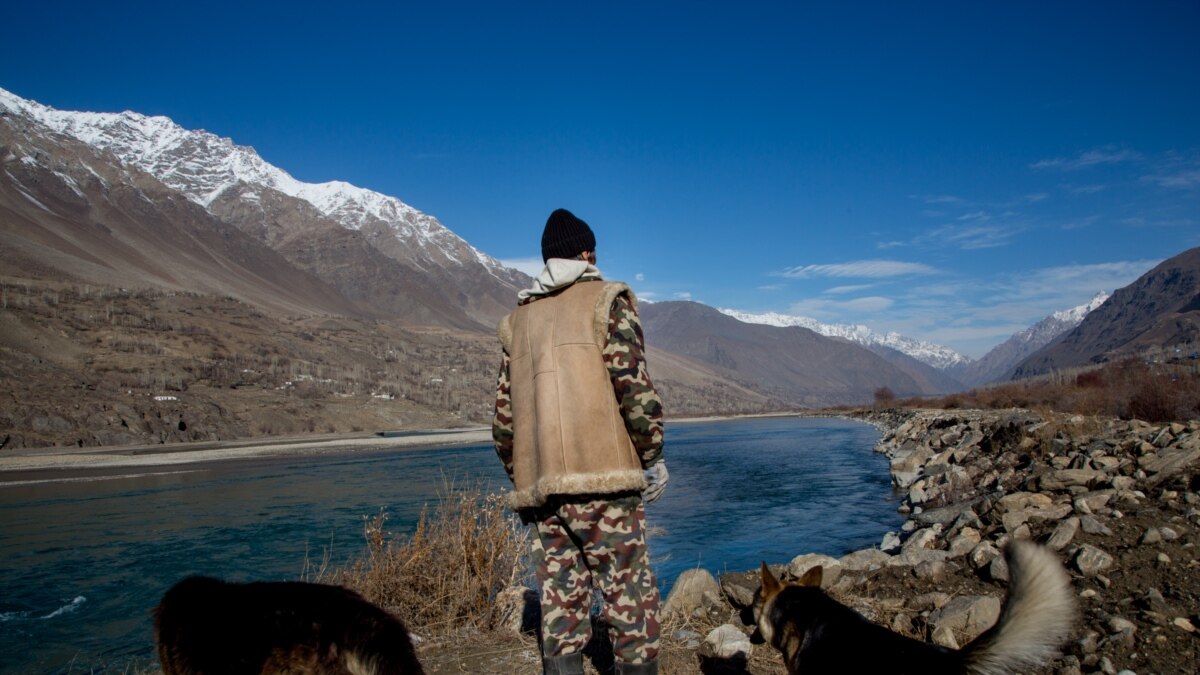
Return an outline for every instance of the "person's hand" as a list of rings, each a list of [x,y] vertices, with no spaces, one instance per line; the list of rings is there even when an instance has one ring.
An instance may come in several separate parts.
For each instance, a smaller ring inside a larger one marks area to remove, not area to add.
[[[651,466],[644,469],[644,475],[647,485],[642,494],[643,498],[646,503],[652,503],[660,498],[670,477],[664,460],[656,463]]]

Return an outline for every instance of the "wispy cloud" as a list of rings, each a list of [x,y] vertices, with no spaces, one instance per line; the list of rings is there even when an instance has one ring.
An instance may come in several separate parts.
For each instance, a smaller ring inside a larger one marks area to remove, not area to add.
[[[930,231],[918,237],[917,244],[936,244],[955,247],[964,250],[974,250],[999,247],[1007,245],[1012,237],[1021,231],[1021,228],[1003,225],[984,224],[991,219],[981,212],[974,214],[969,214],[960,219],[971,217],[963,224],[949,224]]]
[[[806,299],[792,304],[789,309],[790,314],[809,317],[824,321],[854,323],[860,321],[863,315],[881,312],[892,308],[896,301],[889,298],[878,296],[869,296],[845,300],[837,300],[817,298]]]
[[[1112,147],[1105,147],[1080,153],[1078,156],[1044,159],[1029,165],[1034,169],[1054,169],[1072,171],[1084,169],[1100,165],[1112,164],[1140,160],[1142,155],[1132,150]]]
[[[691,301],[693,296],[691,292],[675,292],[674,297],[678,300]]]
[[[1066,184],[1059,186],[1064,190],[1075,195],[1090,195],[1099,193],[1109,189],[1109,185],[1099,184],[1076,185]]]
[[[1187,190],[1200,188],[1200,168],[1192,168],[1179,170],[1167,173],[1162,173],[1155,175],[1145,176],[1143,180],[1154,183],[1165,188],[1183,189]]]
[[[864,284],[862,285],[853,285],[839,286],[830,288],[825,291],[826,294],[837,295],[855,293],[873,288],[873,285],[869,284]]]
[[[882,278],[917,275],[927,275],[939,273],[936,269],[926,264],[891,260],[864,260],[834,264],[819,264],[790,267],[777,274],[789,278],[804,279],[821,277],[854,278]]]
[[[952,195],[910,195],[910,198],[921,201],[926,204],[963,204],[967,201],[960,197]]]
[[[642,273],[637,273],[634,277],[636,281],[641,282],[645,281],[645,275]]]

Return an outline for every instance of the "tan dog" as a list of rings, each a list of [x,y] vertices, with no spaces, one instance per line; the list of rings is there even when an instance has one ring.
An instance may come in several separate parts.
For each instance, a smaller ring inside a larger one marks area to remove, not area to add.
[[[208,577],[190,577],[176,584],[164,596],[155,613],[155,632],[163,675],[267,675],[271,674],[308,675],[424,675],[403,623],[348,589],[335,586],[297,582],[228,583]]]
[[[1026,542],[1014,542],[1007,550],[1011,581],[1008,597],[997,623],[959,651],[908,638],[873,623],[828,596],[819,588],[823,572],[821,567],[813,568],[796,583],[782,583],[762,564],[762,586],[754,608],[754,617],[763,640],[780,650],[790,675],[818,673],[887,673],[895,675],[996,675],[1029,671],[1054,657],[1072,629],[1076,611],[1069,577],[1055,556],[1042,547]]]

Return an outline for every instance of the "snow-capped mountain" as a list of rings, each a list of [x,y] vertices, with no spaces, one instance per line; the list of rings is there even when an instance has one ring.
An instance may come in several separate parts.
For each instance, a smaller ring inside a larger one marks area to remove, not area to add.
[[[434,218],[390,196],[337,181],[316,184],[299,181],[285,171],[266,162],[254,149],[204,131],[185,130],[168,118],[131,112],[111,113],[61,111],[24,99],[0,88],[0,107],[25,115],[58,132],[114,154],[122,162],[141,169],[210,210],[217,202],[234,198],[254,205],[264,199],[263,190],[274,191],[303,201],[346,228],[362,231],[385,253],[394,257],[399,250],[407,262],[419,267],[479,264],[505,285],[522,286],[524,278],[473,247]],[[403,246],[379,245],[379,239],[397,239]]]
[[[1062,335],[1078,326],[1090,313],[1102,305],[1111,296],[1101,290],[1088,302],[1073,308],[1053,313],[1032,326],[1014,334],[1007,340],[994,348],[982,357],[962,370],[957,376],[968,385],[988,383],[1006,377],[1015,366],[1029,356]]]
[[[720,309],[723,313],[746,323],[762,324],[782,327],[795,326],[806,328],[824,336],[842,338],[867,346],[882,346],[896,350],[926,364],[942,370],[965,366],[972,360],[949,348],[936,344],[907,337],[895,332],[879,333],[863,325],[837,324],[825,324],[808,317],[789,315],[774,312],[762,313],[749,313],[731,309]]]

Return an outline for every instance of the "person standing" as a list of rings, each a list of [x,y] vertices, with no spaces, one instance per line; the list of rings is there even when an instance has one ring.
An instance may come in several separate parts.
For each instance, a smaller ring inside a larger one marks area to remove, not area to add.
[[[594,588],[600,591],[618,675],[655,674],[658,670],[660,596],[646,546],[644,503],[659,499],[669,477],[663,457],[663,417],[661,401],[648,374],[644,357],[644,341],[633,292],[626,284],[605,282],[596,266],[596,239],[588,224],[563,208],[549,216],[541,240],[544,268],[531,287],[518,293],[518,307],[500,322],[498,332],[503,349],[493,425],[494,446],[514,487],[509,504],[537,531],[532,546],[542,612],[541,639],[544,672],[551,675],[583,675],[583,650],[591,636],[590,612]]]

